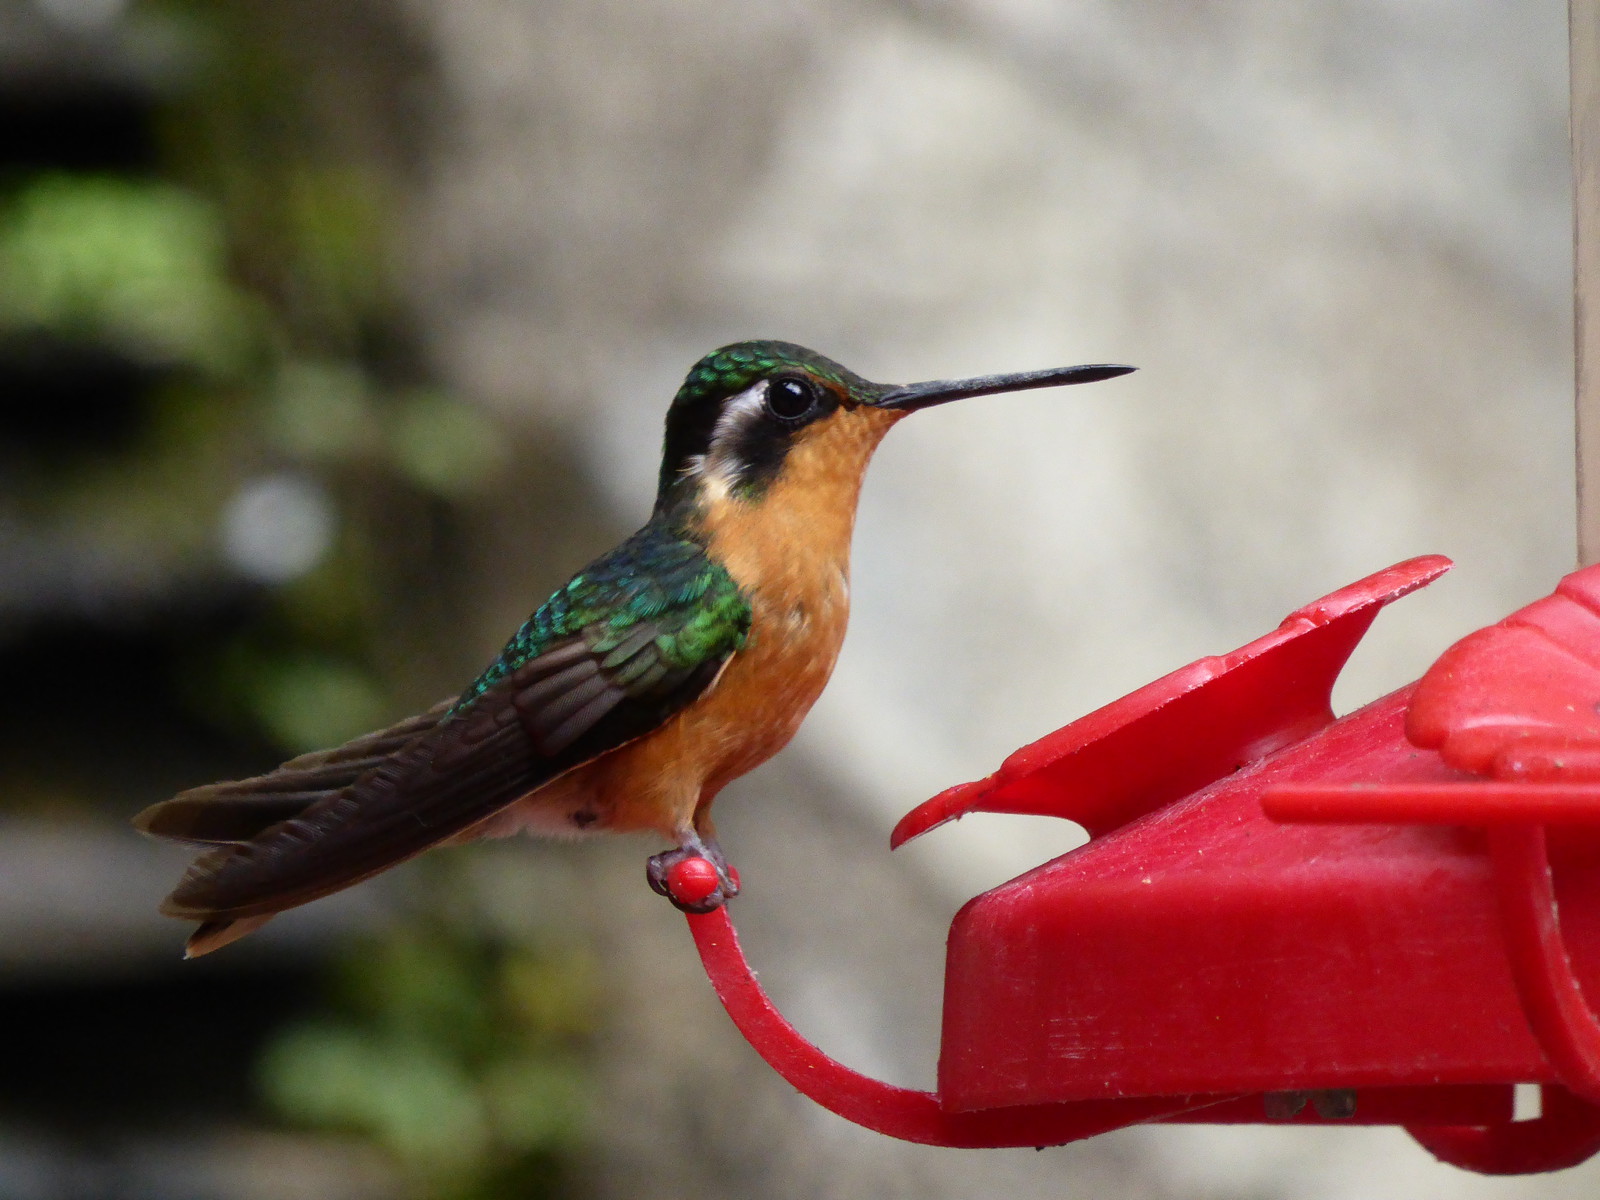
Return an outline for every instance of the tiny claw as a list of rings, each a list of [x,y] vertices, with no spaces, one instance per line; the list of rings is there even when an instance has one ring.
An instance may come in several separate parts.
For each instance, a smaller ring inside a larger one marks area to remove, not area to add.
[[[666,881],[666,869],[659,864],[656,856],[652,856],[647,862],[646,869],[647,881],[652,890],[664,897],[671,898],[671,892]]]

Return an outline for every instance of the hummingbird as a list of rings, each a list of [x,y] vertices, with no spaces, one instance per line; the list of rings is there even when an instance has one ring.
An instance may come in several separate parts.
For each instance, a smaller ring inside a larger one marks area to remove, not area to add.
[[[275,915],[365,880],[434,846],[522,832],[566,837],[603,831],[656,833],[675,845],[646,861],[649,885],[688,911],[708,912],[738,893],[738,879],[716,839],[711,805],[726,784],[764,762],[790,741],[832,673],[845,634],[849,603],[849,551],[860,488],[869,459],[888,429],[913,411],[968,397],[1109,379],[1134,367],[1087,365],[896,386],[869,382],[824,356],[791,343],[759,339],[724,346],[696,362],[669,405],[656,501],[645,526],[585,567],[541,605],[457,698],[335,748],[302,755],[259,777],[199,786],[145,809],[133,822],[147,834],[206,847],[161,907],[166,915],[200,922],[185,946],[188,958],[211,952],[260,927]],[[666,885],[671,868],[694,856],[711,862],[717,877],[705,897],[682,901]]]

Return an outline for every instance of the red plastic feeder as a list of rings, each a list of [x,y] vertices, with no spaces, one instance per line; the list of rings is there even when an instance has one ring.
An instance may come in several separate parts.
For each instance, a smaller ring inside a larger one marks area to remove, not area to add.
[[[1016,752],[988,779],[947,790],[906,815],[893,834],[894,845],[971,811],[1057,815],[1087,828],[1091,842],[967,903],[950,929],[938,1092],[903,1089],[865,1078],[810,1046],[770,1005],[744,960],[725,909],[688,920],[712,983],[744,1036],[797,1089],[850,1120],[906,1140],[961,1146],[1054,1145],[1129,1124],[1161,1120],[1401,1123],[1438,1158],[1479,1172],[1530,1172],[1573,1166],[1600,1149],[1600,1023],[1583,998],[1600,984],[1600,566],[1569,575],[1553,595],[1458,643],[1418,682],[1335,721],[1328,701],[1336,676],[1382,606],[1444,573],[1449,561],[1433,555],[1394,566],[1294,612],[1278,629],[1230,654],[1195,662]],[[1542,1115],[1513,1120],[1513,1087],[1542,1084]]]

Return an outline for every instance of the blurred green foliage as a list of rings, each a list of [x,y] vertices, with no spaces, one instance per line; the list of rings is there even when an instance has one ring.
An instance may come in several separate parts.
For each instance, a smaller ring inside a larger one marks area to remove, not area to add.
[[[121,451],[9,464],[22,488],[10,503],[28,512],[40,539],[79,559],[142,578],[146,593],[251,588],[253,618],[192,651],[177,668],[197,716],[246,741],[266,741],[286,754],[336,742],[399,714],[440,659],[430,603],[395,583],[427,572],[451,505],[479,497],[504,462],[503,439],[481,412],[429,379],[415,352],[391,265],[402,149],[349,134],[344,108],[383,108],[387,47],[373,46],[369,64],[331,61],[289,6],[147,0],[128,19],[159,22],[164,36],[185,46],[183,73],[160,86],[156,115],[161,157],[156,170],[137,174],[50,171],[0,179],[0,345],[46,340],[68,357],[91,345],[156,372],[137,434]],[[273,480],[299,507],[250,503]]]
[[[0,326],[45,331],[69,340],[107,343],[137,359],[163,364],[190,364],[218,374],[239,371],[250,330],[250,298],[227,278],[224,233],[215,207],[193,192],[164,182],[106,176],[51,173],[27,180],[0,210]]]
[[[422,917],[386,937],[360,945],[341,962],[336,979],[334,1012],[289,1028],[271,1048],[260,1067],[265,1093],[282,1114],[305,1127],[366,1133],[388,1149],[421,1195],[451,1200],[521,1200],[549,1193],[561,1183],[561,1159],[580,1139],[586,1102],[584,1050],[594,1028],[598,991],[590,960],[576,952],[551,953],[487,934],[476,924],[451,926]]]
[[[105,395],[32,450],[5,447],[0,515],[64,561],[117,622],[187,625],[192,611],[224,613],[172,642],[174,686],[193,716],[253,769],[264,746],[286,755],[345,740],[441,696],[438,679],[463,678],[449,592],[457,513],[489,491],[506,459],[505,438],[482,413],[429,377],[391,266],[410,130],[388,110],[408,80],[403,29],[341,7],[226,0],[143,0],[130,7],[127,23],[154,22],[182,52],[150,92],[157,161],[137,172],[53,170],[0,173],[0,350],[73,365],[97,355],[128,363],[140,383],[119,412]],[[450,1200],[556,1195],[565,1157],[583,1130],[586,1052],[598,1003],[593,967],[582,953],[541,948],[530,934],[490,930],[486,906],[456,891],[458,867],[415,874],[414,911],[404,930],[352,946],[335,961],[329,1009],[281,1032],[260,1064],[261,1093],[278,1117],[305,1128],[363,1133],[394,1155],[418,1195]],[[7,777],[9,803],[25,809],[33,792],[60,806],[61,779]],[[61,621],[59,597],[41,577],[33,619]],[[150,801],[85,788],[81,800],[132,809]],[[126,428],[125,437],[97,438],[94,422]]]

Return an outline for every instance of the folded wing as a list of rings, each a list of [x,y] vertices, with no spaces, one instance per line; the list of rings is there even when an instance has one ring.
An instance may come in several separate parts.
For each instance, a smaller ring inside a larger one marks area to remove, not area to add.
[[[651,570],[641,575],[637,562],[641,534],[583,572],[536,613],[464,697],[332,750],[301,756],[265,776],[193,789],[141,813],[135,824],[158,836],[217,846],[196,861],[163,906],[165,913],[206,921],[191,943],[191,954],[217,947],[267,916],[354,884],[460,833],[560,775],[651,732],[705,690],[744,641],[750,608],[725,571],[692,543],[646,544]]]

